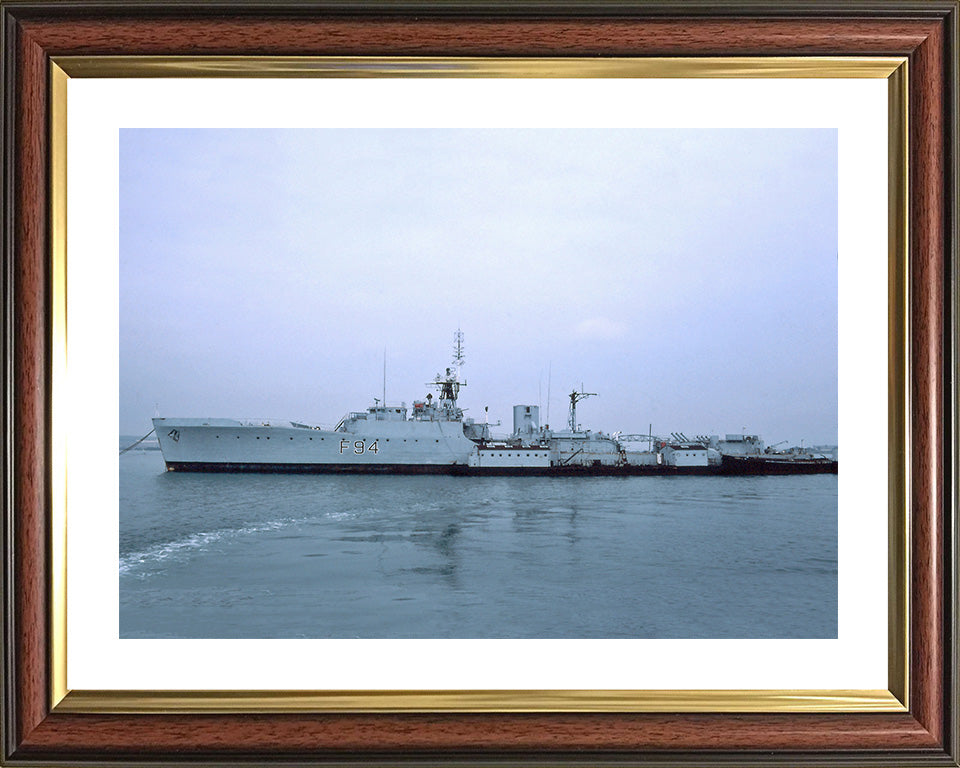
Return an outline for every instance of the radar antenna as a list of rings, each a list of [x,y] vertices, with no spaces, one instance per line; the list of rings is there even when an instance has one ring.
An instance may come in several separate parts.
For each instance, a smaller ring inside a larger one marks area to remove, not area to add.
[[[569,394],[570,402],[568,425],[571,431],[575,432],[578,431],[576,411],[577,403],[591,396],[596,396],[597,393],[588,393],[583,390],[583,384],[579,392],[575,390]]]
[[[464,333],[458,328],[455,334],[454,354],[452,359],[452,363],[458,371],[464,363],[465,359],[463,348]]]
[[[460,369],[464,363],[463,342],[463,332],[458,328],[455,337],[454,354],[451,367],[446,368],[444,374],[437,374],[433,383],[440,392],[439,401],[451,411],[456,408],[456,403],[460,388],[466,385],[466,381],[460,381]]]

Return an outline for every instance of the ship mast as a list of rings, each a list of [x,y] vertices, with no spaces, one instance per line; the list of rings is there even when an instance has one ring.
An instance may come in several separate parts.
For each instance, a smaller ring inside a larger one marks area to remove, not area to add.
[[[463,346],[464,335],[459,326],[455,334],[454,353],[452,360],[452,364],[454,368],[455,391],[453,399],[456,400],[456,395],[458,392],[460,384],[459,378],[461,369],[465,361]]]
[[[579,392],[575,390],[569,394],[570,402],[568,425],[570,430],[574,432],[578,431],[577,424],[577,418],[576,413],[577,403],[591,396],[596,396],[596,393],[588,393],[583,390],[582,384]]]
[[[460,380],[460,371],[465,361],[463,345],[463,332],[458,328],[455,335],[454,352],[451,367],[446,368],[445,375],[437,374],[434,383],[440,392],[439,399],[441,405],[447,404],[450,410],[455,409],[460,387],[466,386],[466,382]]]

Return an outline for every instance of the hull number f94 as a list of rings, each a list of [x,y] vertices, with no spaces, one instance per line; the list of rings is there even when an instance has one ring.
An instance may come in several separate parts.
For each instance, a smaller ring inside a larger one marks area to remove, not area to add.
[[[360,455],[366,452],[371,452],[375,454],[379,453],[378,438],[368,443],[364,440],[349,441],[341,438],[340,445],[340,454],[351,451],[355,454]]]

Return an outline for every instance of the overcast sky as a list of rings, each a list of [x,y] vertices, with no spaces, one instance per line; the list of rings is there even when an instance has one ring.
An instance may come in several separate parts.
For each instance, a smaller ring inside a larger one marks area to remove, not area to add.
[[[157,406],[163,416],[272,417],[334,425],[346,411],[363,409],[381,396],[383,357],[386,349],[388,402],[413,401],[450,361],[454,331],[465,333],[466,362],[460,404],[478,420],[489,405],[491,420],[511,424],[512,404],[541,404],[544,424],[550,387],[550,424],[562,428],[571,387],[599,393],[577,408],[583,427],[608,431],[703,434],[748,431],[774,442],[836,443],[837,430],[837,132],[824,130],[388,129],[263,130],[122,129],[120,137],[120,422],[122,434],[143,435]]]

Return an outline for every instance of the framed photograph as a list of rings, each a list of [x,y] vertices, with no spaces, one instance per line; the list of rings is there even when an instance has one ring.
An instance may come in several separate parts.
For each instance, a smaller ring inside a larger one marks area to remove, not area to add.
[[[5,384],[4,763],[343,763],[958,764],[956,440],[957,2],[824,4],[438,4],[3,2]]]

